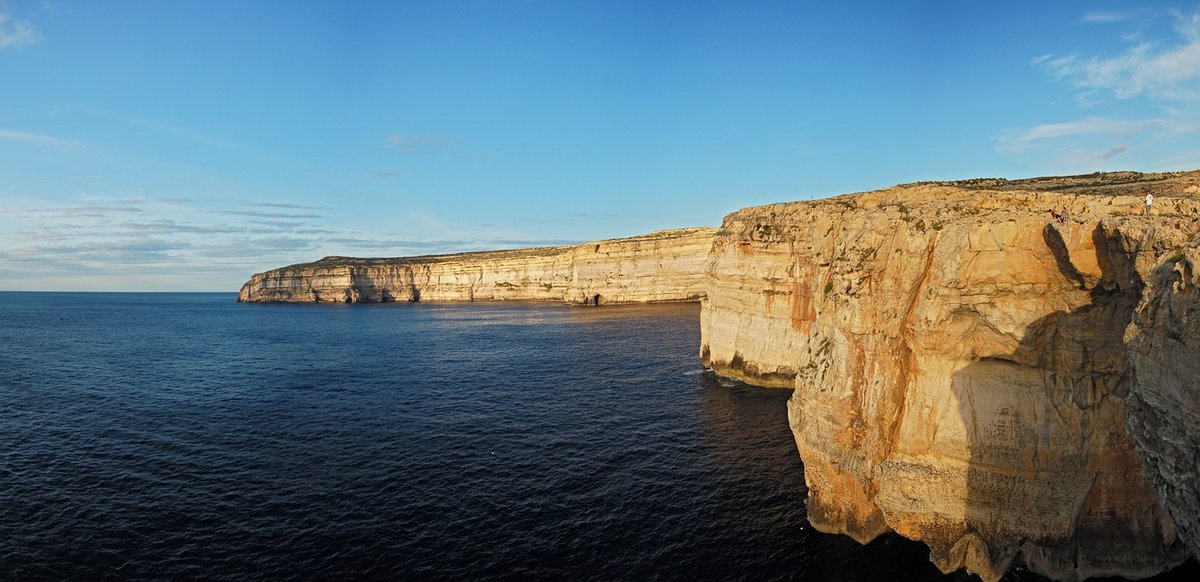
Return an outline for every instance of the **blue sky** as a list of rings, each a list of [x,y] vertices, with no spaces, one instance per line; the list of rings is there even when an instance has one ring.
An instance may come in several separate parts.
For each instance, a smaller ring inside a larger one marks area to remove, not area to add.
[[[765,2],[540,1],[327,3],[290,1],[96,2],[0,0],[0,290],[234,290],[254,272],[328,255],[391,256],[566,243],[637,234],[663,228],[719,224],[723,215],[740,207],[870,189],[916,180],[1068,174],[1121,169],[1149,171],[1200,168],[1200,3],[1095,1]]]

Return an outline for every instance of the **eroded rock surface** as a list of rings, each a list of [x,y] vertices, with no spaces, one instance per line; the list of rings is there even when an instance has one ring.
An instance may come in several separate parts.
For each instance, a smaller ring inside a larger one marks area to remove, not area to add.
[[[704,292],[703,271],[715,229],[691,228],[661,231],[637,237],[606,240],[572,246],[399,258],[369,258],[327,257],[315,262],[289,266],[254,275],[242,288],[238,300],[244,302],[339,302],[541,300],[592,304],[598,299],[603,304],[698,300]]]
[[[1189,244],[1200,225],[1200,174],[1123,173],[1048,179],[915,184],[832,199],[749,208],[728,216],[717,235],[707,268],[709,285],[702,312],[702,360],[717,371],[758,385],[796,387],[788,411],[809,484],[809,519],[822,531],[846,533],[863,542],[889,530],[930,545],[932,560],[945,572],[963,567],[995,581],[1017,560],[1038,573],[1063,580],[1111,574],[1143,578],[1185,560],[1186,548],[1148,480],[1126,427],[1131,388],[1148,411],[1195,401],[1193,390],[1151,395],[1149,373],[1196,378],[1195,371],[1168,371],[1139,363],[1132,370],[1124,335],[1146,290],[1158,288],[1154,275],[1175,249]],[[1156,447],[1162,483],[1185,482],[1177,497],[1193,496],[1179,509],[1195,516],[1194,441],[1179,436],[1171,446]],[[1193,305],[1180,286],[1142,317],[1155,329],[1164,305]],[[1175,347],[1168,332],[1144,337],[1146,360]],[[1171,415],[1147,414],[1182,427],[1195,426],[1195,407]],[[1159,197],[1147,217],[1142,215],[1147,191]],[[1162,427],[1143,420],[1148,436]],[[1051,210],[1068,215],[1065,221],[1051,219]],[[1189,328],[1181,337],[1200,338]]]
[[[1193,246],[1171,255],[1151,272],[1143,299],[1126,334],[1135,378],[1128,401],[1129,429],[1146,464],[1146,475],[1161,495],[1182,536],[1190,545],[1193,555],[1200,556],[1200,482],[1197,472],[1200,467],[1200,356],[1200,295],[1195,267],[1200,264],[1200,251]]]

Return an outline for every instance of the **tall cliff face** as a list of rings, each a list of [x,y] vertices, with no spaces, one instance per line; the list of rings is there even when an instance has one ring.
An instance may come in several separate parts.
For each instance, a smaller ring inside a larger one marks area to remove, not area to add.
[[[716,238],[707,268],[709,285],[702,311],[702,359],[714,370],[758,385],[796,387],[788,411],[809,484],[809,519],[822,531],[847,533],[863,542],[889,530],[929,544],[932,559],[944,572],[963,567],[995,581],[1018,559],[1034,571],[1062,580],[1112,574],[1136,577],[1154,574],[1182,561],[1187,553],[1149,481],[1126,427],[1131,388],[1153,417],[1194,427],[1196,407],[1180,410],[1175,395],[1162,396],[1150,387],[1151,364],[1131,366],[1125,331],[1160,265],[1200,229],[1200,173],[1163,175],[1117,174],[1011,182],[999,180],[920,184],[814,202],[748,208],[727,217]],[[1158,448],[1163,483],[1178,483],[1193,495],[1180,506],[1195,517],[1195,458],[1195,435]],[[1176,288],[1140,317],[1156,330],[1163,304],[1191,301]],[[1146,361],[1161,357],[1171,333],[1144,336]],[[1149,216],[1142,216],[1142,196],[1152,190],[1158,198]],[[1190,391],[1188,371],[1164,370]],[[1051,220],[1049,209],[1069,213],[1067,222]],[[1141,420],[1149,442],[1159,426]]]
[[[294,265],[256,274],[242,287],[238,300],[245,302],[339,302],[542,300],[577,303],[594,302],[597,296],[602,304],[698,300],[704,292],[703,273],[715,228],[692,228],[661,231],[638,237],[607,240],[573,246],[389,259],[367,259],[328,257],[312,263]]]
[[[1200,428],[1200,359],[1197,355],[1200,344],[1200,280],[1195,266],[1200,265],[1200,249],[1192,246],[1170,256],[1151,271],[1144,296],[1134,315],[1134,323],[1126,331],[1131,363],[1135,371],[1129,399],[1129,431],[1145,461],[1147,477],[1160,493],[1167,508],[1195,556],[1200,556]]]

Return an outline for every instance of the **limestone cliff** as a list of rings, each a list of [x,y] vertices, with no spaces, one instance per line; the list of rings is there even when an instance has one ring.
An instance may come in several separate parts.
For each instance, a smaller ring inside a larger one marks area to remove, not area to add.
[[[698,300],[703,292],[703,269],[716,229],[694,228],[661,231],[636,237],[598,241],[582,245],[416,257],[367,259],[330,256],[315,262],[294,265],[256,274],[242,287],[238,300],[244,302],[340,302],[541,300],[608,304]]]
[[[1197,436],[1186,429],[1196,426],[1195,358],[1187,369],[1173,368],[1165,353],[1197,345],[1191,254],[1174,259],[1200,228],[1200,173],[1160,174],[1123,173],[1048,179],[915,184],[824,200],[749,208],[727,216],[713,244],[702,316],[701,358],[714,370],[758,385],[796,387],[788,411],[809,484],[809,518],[820,530],[846,533],[863,542],[889,530],[930,545],[932,559],[944,572],[963,567],[995,581],[1016,561],[1052,578],[1071,579],[1102,575],[1147,576],[1173,566],[1187,556],[1173,523],[1146,477],[1126,424],[1132,399],[1150,413],[1134,418],[1159,476],[1155,481],[1186,528],[1195,528]],[[1137,334],[1133,358],[1124,336],[1140,302],[1139,320],[1155,332]],[[1159,198],[1145,217],[1142,198],[1149,191]],[[1050,210],[1067,213],[1066,221],[1052,220]],[[1155,419],[1176,426],[1168,432]]]
[[[1129,402],[1129,430],[1145,460],[1148,478],[1162,496],[1164,503],[1194,555],[1200,556],[1200,481],[1196,472],[1200,469],[1200,359],[1197,355],[1200,344],[1200,295],[1195,267],[1200,264],[1200,251],[1193,244],[1156,265],[1147,281],[1147,290],[1134,315],[1134,323],[1126,331],[1131,363],[1135,372]]]

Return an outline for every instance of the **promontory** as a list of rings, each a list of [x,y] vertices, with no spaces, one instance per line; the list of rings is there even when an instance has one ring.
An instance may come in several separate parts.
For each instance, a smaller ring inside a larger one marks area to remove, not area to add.
[[[931,560],[946,573],[963,567],[993,582],[1016,564],[1061,581],[1111,575],[1139,578],[1165,571],[1200,553],[1200,356],[1200,273],[1200,172],[1156,173],[1121,172],[1057,178],[916,183],[826,199],[747,208],[728,215],[719,229],[687,229],[567,247],[396,259],[329,258],[255,275],[241,290],[240,301],[340,301],[537,299],[584,303],[702,300],[700,359],[715,372],[759,386],[793,389],[787,410],[808,483],[808,516],[814,527],[867,541],[890,531],[929,545]]]

